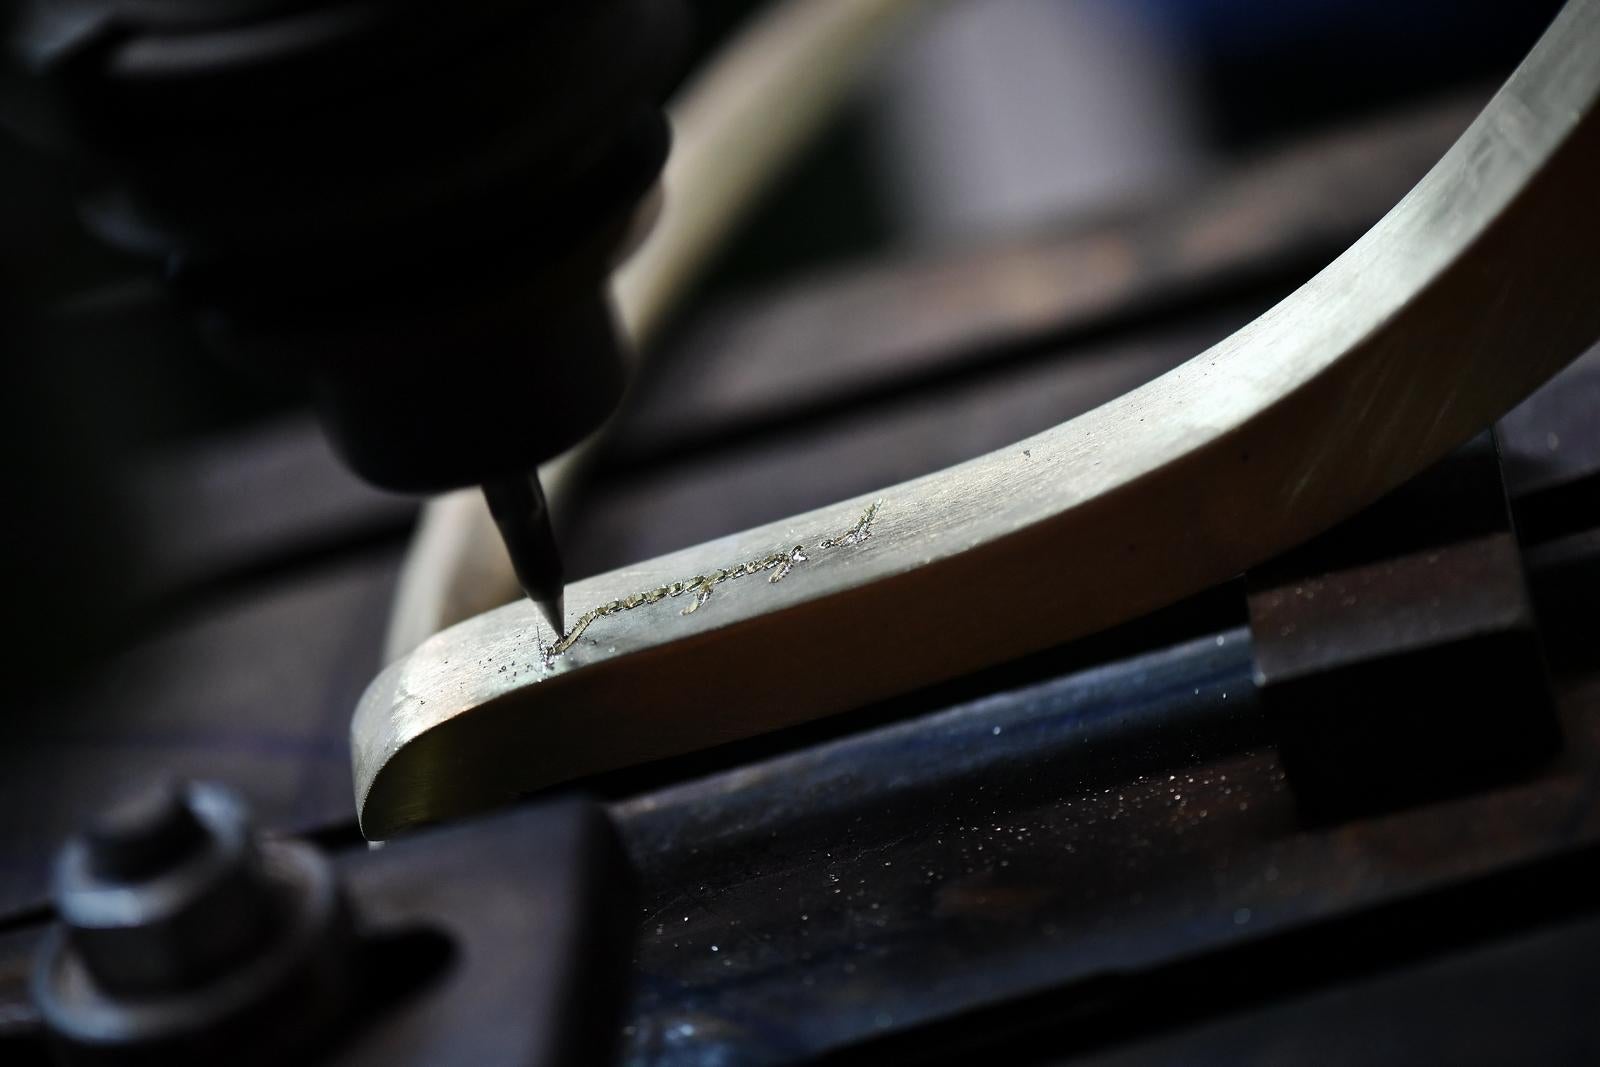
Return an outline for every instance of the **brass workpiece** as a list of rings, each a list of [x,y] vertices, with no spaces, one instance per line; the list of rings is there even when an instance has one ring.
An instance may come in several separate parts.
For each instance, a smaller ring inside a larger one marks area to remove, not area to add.
[[[574,602],[609,605],[692,576],[715,575],[730,560],[767,561],[775,547],[802,544],[880,499],[893,501],[871,524],[871,551],[830,553],[806,565],[805,581],[717,584],[717,610],[678,614],[621,610],[607,616],[606,641],[571,643],[550,669],[511,675],[479,669],[485,656],[526,656],[531,633],[552,644],[529,605],[507,605],[445,630],[387,668],[365,693],[352,725],[357,803],[370,838],[503,802],[527,791],[835,715],[1092,633],[1179,600],[1303,541],[1380,497],[1495,420],[1600,337],[1600,307],[1591,284],[1600,273],[1600,114],[1600,0],[1573,0],[1470,128],[1406,197],[1345,253],[1255,321],[1163,376],[1092,411],[998,451],[866,496],[584,580],[570,587]]]

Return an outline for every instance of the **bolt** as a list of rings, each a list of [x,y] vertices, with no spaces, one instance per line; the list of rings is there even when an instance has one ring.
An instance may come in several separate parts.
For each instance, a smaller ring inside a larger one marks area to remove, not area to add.
[[[141,881],[170,868],[197,854],[206,844],[206,830],[189,807],[182,790],[169,779],[135,794],[99,814],[87,827],[84,836],[90,867],[97,876],[108,880]]]
[[[46,1028],[64,1063],[279,1063],[336,1024],[346,1009],[353,941],[344,900],[332,865],[308,844],[264,839],[254,831],[242,801],[218,784],[164,784],[139,792],[104,812],[61,850],[53,890],[60,923],[42,941],[31,988]]]
[[[262,867],[246,811],[236,797],[217,786],[163,784],[139,793],[107,810],[64,849],[57,867],[56,902],[73,944],[91,974],[105,987],[131,994],[150,994],[207,980],[257,951],[274,920],[274,891]]]

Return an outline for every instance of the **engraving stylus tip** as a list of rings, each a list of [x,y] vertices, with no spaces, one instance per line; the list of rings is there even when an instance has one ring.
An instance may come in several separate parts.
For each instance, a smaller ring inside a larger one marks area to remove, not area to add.
[[[493,479],[484,482],[483,491],[492,515],[501,533],[513,568],[524,591],[538,606],[558,638],[564,634],[564,570],[547,503],[536,474],[528,473]]]
[[[562,637],[565,632],[564,620],[565,616],[564,592],[559,592],[552,598],[537,598],[537,602],[556,637]]]

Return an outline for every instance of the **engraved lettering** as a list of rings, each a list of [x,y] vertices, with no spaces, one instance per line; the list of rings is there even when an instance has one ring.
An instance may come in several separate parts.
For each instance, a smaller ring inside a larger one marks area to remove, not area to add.
[[[581,615],[568,632],[553,644],[540,649],[547,665],[571,648],[598,619],[692,592],[695,597],[679,614],[690,615],[706,604],[718,584],[748,575],[771,571],[767,582],[774,584],[786,578],[798,564],[810,562],[805,545],[795,545],[791,549],[716,571],[709,575],[699,575],[606,603]],[[817,551],[857,546],[870,539],[872,526],[881,508],[882,501],[874,501],[853,526],[837,535],[818,542]]]

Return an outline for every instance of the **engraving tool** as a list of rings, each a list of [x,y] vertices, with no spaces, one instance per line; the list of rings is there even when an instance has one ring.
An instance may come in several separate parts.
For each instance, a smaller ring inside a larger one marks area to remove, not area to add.
[[[623,392],[624,361],[607,294],[609,275],[667,155],[669,135],[660,103],[677,62],[683,15],[677,0],[594,0],[542,3],[467,0],[421,18],[416,4],[183,0],[151,4],[85,0],[66,15],[43,3],[22,9],[13,40],[43,102],[12,117],[36,139],[77,155],[92,179],[85,203],[87,222],[104,242],[154,264],[204,323],[206,337],[238,357],[306,378],[335,451],[365,480],[392,491],[426,495],[481,484],[522,585],[560,634],[563,568],[535,466],[578,444],[614,412]]]

